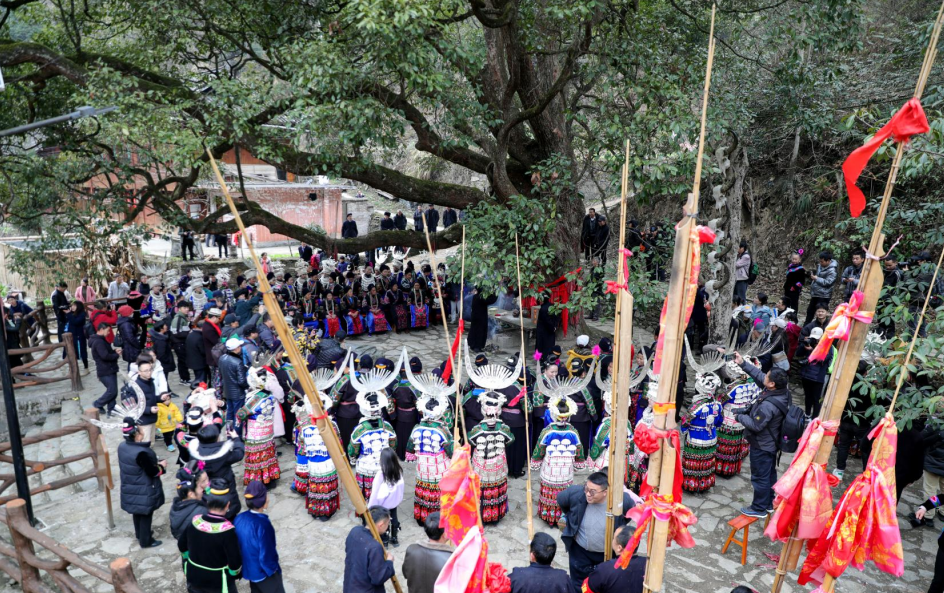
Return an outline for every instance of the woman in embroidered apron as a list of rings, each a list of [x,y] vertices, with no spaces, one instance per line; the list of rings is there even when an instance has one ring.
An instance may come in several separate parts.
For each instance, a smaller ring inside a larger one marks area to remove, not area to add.
[[[485,420],[468,429],[468,438],[473,450],[471,462],[473,469],[481,480],[481,512],[483,524],[495,524],[504,517],[508,509],[507,489],[508,469],[506,449],[515,439],[510,429],[498,419],[506,399],[503,394],[492,392],[484,392],[478,398]]]
[[[378,293],[376,284],[370,286],[369,291],[365,299],[364,306],[368,309],[367,320],[367,326],[371,334],[381,333],[385,332],[389,329],[385,314],[382,309],[384,304],[382,298]]]
[[[744,435],[744,426],[736,420],[734,411],[751,405],[760,393],[758,386],[741,370],[739,366],[731,361],[723,367],[722,372],[726,381],[727,398],[723,406],[723,418],[722,423],[718,430],[718,441],[716,451],[716,475],[723,477],[730,477],[740,473],[747,445]]]
[[[428,324],[429,306],[425,291],[421,288],[419,280],[413,284],[410,296],[411,328],[427,328]]]
[[[682,428],[683,437],[682,466],[683,480],[682,487],[689,492],[705,492],[715,485],[717,437],[717,429],[723,421],[722,406],[716,399],[718,392],[722,392],[720,379],[715,373],[698,373],[696,380],[696,395],[689,407],[689,417],[683,419]]]
[[[245,438],[244,485],[248,485],[250,481],[257,480],[266,484],[277,481],[280,477],[280,473],[274,437],[274,414],[281,414],[276,399],[263,383],[259,373],[265,376],[269,373],[264,369],[251,368],[247,376],[250,386],[250,392],[255,391],[247,400],[245,406],[236,412],[238,420],[246,425]]]
[[[204,494],[203,499],[207,506],[207,512],[195,516],[178,541],[178,548],[182,555],[188,593],[237,593],[236,580],[242,568],[242,558],[234,526],[225,516],[230,510],[231,490],[224,479],[213,479]]]
[[[392,323],[397,332],[410,328],[410,308],[406,303],[405,296],[400,289],[399,285],[395,283],[391,283],[390,288],[385,295],[385,299],[387,303],[387,313],[386,317],[388,322]]]
[[[540,470],[541,486],[539,504],[539,517],[553,527],[557,525],[562,513],[561,509],[557,502],[557,495],[573,484],[575,466],[584,460],[585,454],[577,431],[567,420],[577,412],[576,402],[568,396],[554,395],[548,403],[548,409],[553,422],[540,433],[532,457],[532,469]]]

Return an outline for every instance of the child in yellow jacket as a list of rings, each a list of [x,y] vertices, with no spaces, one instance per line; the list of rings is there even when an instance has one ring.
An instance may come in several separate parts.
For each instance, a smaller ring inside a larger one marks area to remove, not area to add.
[[[165,445],[168,451],[172,452],[176,450],[173,439],[178,424],[183,421],[183,415],[179,408],[169,400],[165,402],[158,402],[157,407],[158,407],[156,428],[162,434]]]

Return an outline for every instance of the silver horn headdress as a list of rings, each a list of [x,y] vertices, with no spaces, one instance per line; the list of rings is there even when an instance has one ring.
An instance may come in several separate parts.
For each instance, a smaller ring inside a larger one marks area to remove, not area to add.
[[[427,396],[445,398],[455,393],[458,387],[458,381],[453,381],[452,385],[448,385],[443,381],[441,377],[436,375],[431,372],[422,373],[418,375],[413,374],[409,364],[407,362],[404,366],[408,380],[418,391]],[[401,357],[401,361],[409,360],[407,350],[403,346]]]
[[[472,359],[469,354],[468,344],[466,341],[465,346],[465,358],[466,370],[470,379],[477,385],[487,391],[491,391],[496,392],[507,387],[515,382],[521,374],[523,367],[523,362],[520,356],[518,360],[515,368],[511,369],[504,365],[490,363],[477,368],[472,362]]]
[[[385,390],[398,376],[404,360],[402,352],[400,357],[393,369],[381,369],[375,368],[363,371],[358,378],[352,357],[348,357],[351,372],[350,377],[351,384],[358,392],[356,400],[364,416],[371,417],[379,417],[381,409],[386,408],[388,399]],[[376,402],[368,399],[368,394],[376,394]]]
[[[126,382],[126,387],[131,387],[130,391],[122,389],[120,395],[120,399],[109,416],[116,419],[112,421],[97,420],[89,418],[88,421],[102,429],[110,430],[124,428],[124,417],[131,417],[137,422],[143,414],[146,406],[146,397],[141,388],[135,381],[131,381],[124,373],[120,373]]]
[[[535,362],[537,374],[536,382],[536,386],[539,392],[545,396],[549,402],[552,398],[567,397],[584,389],[595,376],[595,366],[598,362],[594,360],[585,377],[563,377],[560,375],[552,380],[548,381],[541,372],[539,360]]]

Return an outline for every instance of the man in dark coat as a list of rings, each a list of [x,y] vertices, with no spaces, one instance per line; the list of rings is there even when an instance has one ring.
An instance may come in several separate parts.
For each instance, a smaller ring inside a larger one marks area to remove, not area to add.
[[[559,316],[550,312],[551,303],[550,299],[546,295],[539,311],[537,323],[537,328],[535,333],[536,339],[535,350],[545,355],[549,354],[556,342],[556,333],[559,321]]]
[[[212,371],[217,366],[217,362],[212,359],[212,348],[221,341],[222,330],[220,326],[222,311],[214,306],[208,312],[204,322],[201,328],[206,365],[210,370],[207,375],[212,377]]]
[[[488,307],[497,302],[497,295],[491,295],[487,297],[483,297],[480,293],[477,287],[473,292],[471,311],[471,328],[468,334],[468,346],[474,352],[479,352],[485,347],[488,336]]]
[[[402,572],[407,582],[407,588],[410,593],[434,593],[434,584],[446,562],[450,557],[454,549],[445,534],[445,530],[440,527],[440,512],[434,512],[427,517],[424,524],[424,531],[429,541],[411,544],[407,549],[402,567]]]
[[[243,340],[232,336],[225,344],[226,352],[219,360],[219,366],[223,395],[226,402],[226,420],[232,423],[238,433],[240,432],[241,424],[236,414],[245,404],[246,396],[249,386],[247,378],[248,370],[242,359],[242,350]]]
[[[226,440],[219,441],[220,427],[214,423],[202,427],[197,434],[197,438],[189,443],[188,450],[192,459],[204,462],[204,470],[211,481],[222,480],[229,491],[227,495],[227,500],[229,508],[225,515],[229,519],[235,517],[241,509],[241,505],[236,487],[236,479],[232,469],[232,465],[242,460],[245,453],[245,446],[235,431],[228,431]]]
[[[188,368],[194,371],[194,378],[197,383],[201,382],[205,383],[209,383],[208,369],[202,331],[202,326],[206,322],[200,319],[197,323],[197,329],[189,332],[185,340],[185,348],[187,364]]]
[[[141,350],[138,335],[138,327],[133,318],[134,311],[130,305],[122,305],[118,310],[119,317],[117,327],[118,333],[122,341],[122,359],[130,365],[135,362]]]
[[[380,222],[380,229],[386,231],[395,230],[395,224],[392,218],[390,212],[384,212],[383,217]]]
[[[401,460],[405,460],[407,442],[420,418],[417,408],[417,393],[407,378],[405,368],[401,373],[399,380],[393,387],[391,397],[394,408],[392,419],[397,438],[397,454]],[[410,371],[415,375],[422,373],[422,363],[418,357],[414,357],[409,360]]]
[[[430,234],[435,233],[438,227],[440,217],[439,213],[431,203],[427,208],[425,215],[425,222],[428,228]]]
[[[791,400],[787,373],[775,366],[766,375],[758,368],[747,362],[736,351],[735,361],[763,390],[748,409],[735,410],[736,418],[745,428],[744,434],[750,448],[751,483],[754,491],[752,505],[740,509],[741,513],[750,517],[765,518],[773,508],[773,487],[777,480],[776,458],[781,428]]]
[[[596,472],[587,477],[585,485],[574,485],[559,493],[557,499],[566,520],[561,536],[569,554],[569,571],[574,590],[579,592],[584,581],[604,559],[606,520],[606,504],[609,485],[607,473],[603,472]],[[614,528],[624,525],[628,522],[624,514],[635,505],[630,496],[624,493],[622,503],[622,512],[614,516]]]
[[[276,542],[275,530],[269,518],[265,512],[268,506],[267,491],[266,487],[262,482],[254,480],[246,486],[245,496],[248,510],[235,517],[234,523],[243,563],[242,570],[242,578],[250,582],[250,593],[285,593]]]
[[[594,240],[598,229],[597,216],[594,208],[590,208],[588,213],[584,218],[581,231],[581,245],[583,248],[585,259],[589,262],[594,245]]]
[[[451,207],[447,207],[444,212],[442,217],[444,228],[448,228],[452,225],[458,223],[458,216],[455,210]]]
[[[112,329],[111,324],[104,322],[99,324],[96,332],[89,340],[89,344],[95,364],[97,377],[105,388],[105,393],[93,403],[101,414],[111,414],[115,407],[118,393],[117,375],[119,371],[118,362],[122,349],[113,350],[106,337]]]
[[[400,209],[394,217],[394,225],[397,230],[406,230],[407,224],[407,220],[405,216]]]
[[[353,219],[353,214],[348,214],[345,221],[342,225],[342,238],[347,239],[352,239],[358,237],[358,230],[356,222]]]
[[[424,232],[424,213],[421,205],[417,205],[416,209],[413,214],[414,226],[414,230],[421,233]]]
[[[358,525],[353,528],[347,537],[345,545],[345,561],[342,593],[385,593],[384,583],[395,574],[392,554],[385,551],[383,545],[375,540],[370,530],[366,526]],[[379,533],[387,532],[390,522],[390,515],[387,509],[377,506],[368,509]]]
[[[166,460],[159,461],[156,454],[151,448],[151,443],[140,426],[135,426],[135,418],[125,417],[123,431],[126,440],[118,446],[117,453],[120,475],[120,502],[122,510],[132,515],[136,536],[142,548],[159,546],[162,542],[153,538],[151,527],[153,514],[165,501],[160,477],[166,469]]]
[[[601,215],[597,217],[597,227],[596,232],[593,238],[593,244],[592,257],[598,257],[602,265],[605,267],[607,260],[607,251],[610,234],[610,228],[605,217]]]
[[[68,286],[63,280],[57,286],[51,296],[52,305],[57,321],[57,331],[58,341],[62,343],[62,338],[66,325],[66,314],[70,307],[69,300],[64,291]]]
[[[615,530],[612,545],[614,553],[614,558],[598,566],[583,583],[586,593],[642,593],[646,570],[647,558],[642,556],[633,555],[626,569],[616,567],[619,557],[630,540],[632,535],[632,529],[628,526],[623,526]]]
[[[526,567],[518,567],[512,570],[509,576],[511,583],[511,593],[573,593],[573,586],[568,575],[564,570],[553,568],[551,564],[556,554],[556,540],[546,533],[540,532],[535,534],[530,544],[530,565]]]

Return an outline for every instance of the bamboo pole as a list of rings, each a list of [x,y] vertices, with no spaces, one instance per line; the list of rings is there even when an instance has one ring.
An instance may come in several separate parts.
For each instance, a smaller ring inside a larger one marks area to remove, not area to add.
[[[625,479],[626,441],[628,437],[629,386],[632,366],[632,341],[633,297],[628,289],[619,288],[616,297],[616,308],[614,324],[613,355],[613,374],[611,378],[611,409],[610,442],[608,453],[608,480],[605,559],[609,560],[612,556],[611,543],[615,529],[615,516],[626,511],[622,508],[623,486]],[[629,152],[629,140],[625,146],[624,165],[621,176],[621,196],[619,249],[624,248],[627,211]],[[620,251],[617,260],[617,284],[621,286],[628,283],[624,264],[626,256]]]
[[[344,454],[338,435],[334,432],[329,419],[322,406],[320,394],[310,373],[300,371],[297,377],[301,387],[316,415],[313,419],[324,441],[329,454],[337,470],[340,481],[353,504],[357,513],[363,517],[376,541],[383,545],[379,532],[368,510],[366,501],[356,481],[352,468]],[[257,271],[260,291],[269,314],[285,350],[293,366],[297,369],[306,369],[306,363],[300,354],[277,301],[256,254],[253,243],[246,232],[244,224],[211,152],[207,149],[210,164],[237,225],[245,238],[252,259]],[[397,578],[394,574],[391,580],[396,593],[403,593]]]
[[[524,410],[525,422],[525,436],[527,456],[526,465],[527,478],[526,483],[526,503],[528,522],[529,541],[533,540],[534,536],[533,518],[532,477],[530,459],[531,451],[529,418],[530,414],[528,410],[526,348],[523,323],[523,296],[521,279],[519,241],[517,231],[515,234],[516,264],[519,301],[519,314],[521,349],[520,355],[523,367]]]
[[[464,273],[465,267],[466,245],[465,237],[466,229],[465,225],[463,226],[460,285],[459,314],[460,325],[464,325]],[[464,420],[464,410],[461,405],[462,399],[462,395],[457,387],[453,430],[455,443],[459,441],[460,412],[462,414],[461,423],[465,431]],[[458,348],[457,353],[459,360],[461,365],[462,348]],[[457,383],[460,381],[461,375],[457,375]],[[461,389],[461,383],[457,386]],[[459,373],[457,369],[453,371]]]
[[[716,6],[712,6],[707,63],[701,114],[700,134],[693,187],[683,211],[683,219],[677,227],[671,275],[661,335],[662,345],[659,379],[655,405],[670,408],[655,415],[653,426],[657,429],[674,431],[676,424],[671,404],[675,401],[685,327],[685,293],[689,278],[693,248],[691,234],[698,210],[707,118],[707,110],[715,44],[714,33]],[[668,521],[657,519],[650,533],[649,552],[644,588],[646,592],[660,591],[662,587],[668,530]],[[661,439],[659,449],[651,455],[647,480],[649,485],[662,496],[670,496],[673,491],[676,452],[668,439]]]
[[[825,421],[840,419],[856,374],[857,365],[862,353],[868,334],[868,324],[853,320],[849,340],[840,344],[835,355],[837,363],[833,366],[840,371],[827,386],[820,418]],[[867,252],[877,258],[884,255],[883,247],[884,239],[883,228],[905,148],[902,143],[896,141],[896,150]],[[857,288],[865,294],[859,309],[863,311],[874,311],[884,282],[882,271],[873,272],[873,264],[878,261],[866,256]],[[942,3],[933,28],[913,96],[919,100],[923,94],[936,56],[936,49],[944,22],[944,3]],[[802,547],[795,537],[795,530],[784,544],[772,587],[772,593],[779,593],[786,573],[796,569]],[[813,463],[827,464],[836,437],[825,434]]]
[[[446,316],[442,313],[441,318],[445,336],[447,351],[450,363],[456,378],[455,380],[461,389],[461,370],[456,363],[452,353],[452,343],[450,338]],[[443,295],[436,270],[437,265],[434,252],[432,248],[428,229],[428,225],[424,225],[424,232],[428,249],[434,281],[442,303]],[[461,418],[462,432],[466,442],[468,441],[463,408],[458,404],[461,400],[460,392],[457,389],[457,405],[459,408],[459,413],[458,417]]]

